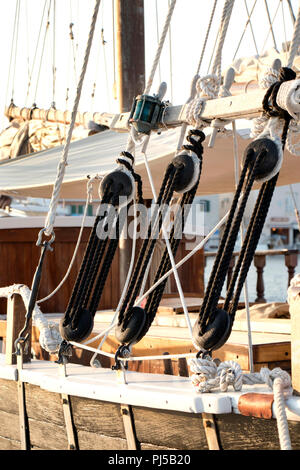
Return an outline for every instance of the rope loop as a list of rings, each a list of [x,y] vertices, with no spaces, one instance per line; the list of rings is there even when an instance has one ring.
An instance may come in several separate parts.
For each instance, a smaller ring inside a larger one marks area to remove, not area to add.
[[[209,74],[202,77],[201,77],[197,80],[196,87],[197,92],[201,97],[211,99],[215,98],[217,95],[220,83],[218,76],[214,74]]]
[[[52,250],[51,246],[55,239],[55,234],[53,228],[52,231],[51,230],[50,234],[46,233],[47,228],[42,228],[44,229],[41,229],[38,235],[38,240],[37,238],[36,246],[44,246],[45,242],[46,243],[48,244],[48,249]],[[47,235],[50,239],[51,240],[42,241],[43,233],[46,237]]]
[[[125,157],[131,161],[131,163],[123,158],[119,158],[117,159],[117,163],[124,165],[131,173],[134,179],[137,184],[137,189],[138,203],[140,204],[144,204],[143,192],[143,188],[142,179],[140,175],[135,172],[133,168],[134,158],[128,151],[122,151],[120,155],[121,157]]]
[[[291,119],[292,117],[287,110],[279,106],[277,102],[277,96],[280,87],[284,82],[296,79],[296,73],[291,69],[286,67],[282,67],[279,71],[278,80],[269,87],[264,97],[262,102],[264,113],[269,117],[277,117],[285,120],[287,119]]]

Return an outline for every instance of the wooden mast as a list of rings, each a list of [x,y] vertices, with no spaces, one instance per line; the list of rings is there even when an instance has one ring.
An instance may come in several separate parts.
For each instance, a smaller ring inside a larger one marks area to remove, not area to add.
[[[143,92],[145,85],[145,58],[144,35],[144,0],[114,0],[115,14],[115,23],[116,45],[117,95],[120,113],[126,112],[130,111],[134,98]],[[128,237],[128,230],[124,237],[124,232],[120,239],[119,246],[119,273],[120,290],[121,292],[125,283],[129,267],[131,256],[132,240]]]
[[[137,95],[142,93],[145,86],[145,58],[144,35],[144,0],[115,0],[115,23],[116,45],[117,92],[118,96],[119,106],[120,113],[125,112],[130,110],[134,99]]]

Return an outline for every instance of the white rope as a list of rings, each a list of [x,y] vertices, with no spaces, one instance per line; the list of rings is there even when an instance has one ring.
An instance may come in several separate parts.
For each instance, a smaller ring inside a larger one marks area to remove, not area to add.
[[[51,354],[56,353],[58,350],[62,339],[58,331],[57,325],[53,322],[48,322],[48,321],[43,314],[37,304],[35,304],[32,314],[33,323],[38,328],[40,333],[39,340],[41,347],[47,351]],[[25,308],[27,309],[29,304],[31,294],[31,290],[26,285],[20,284],[15,284],[5,288],[0,288],[0,298],[3,297],[9,298],[13,295],[17,294],[21,296],[23,300]]]
[[[96,24],[97,17],[101,0],[96,0],[87,44],[82,69],[77,88],[76,95],[72,112],[70,125],[65,145],[63,149],[61,160],[58,165],[56,178],[49,207],[49,209],[45,223],[45,233],[48,237],[53,234],[53,228],[55,221],[57,205],[58,205],[61,187],[63,182],[65,171],[67,164],[68,153],[72,135],[75,124],[78,107],[80,99],[84,79],[87,68],[94,33]]]
[[[104,336],[103,340],[99,345],[97,349],[91,349],[96,352],[91,361],[91,365],[97,366],[98,364],[95,363],[95,358],[97,354],[101,354],[100,350],[110,331],[115,327],[117,323],[116,319],[126,291],[134,264],[135,255],[136,229],[136,219],[134,215],[134,224],[133,247],[130,265],[127,277],[121,298],[120,300],[114,316],[109,327],[104,330],[94,337],[81,344],[82,345],[78,347],[84,347],[90,343],[95,341],[100,338]],[[183,258],[175,265],[177,269],[182,265],[189,259],[198,251],[203,248],[205,244],[220,227],[226,222],[229,212],[228,212],[211,231],[187,256]],[[140,304],[161,282],[173,273],[173,268],[172,268],[159,279],[156,283],[151,286],[151,288],[136,300],[135,305],[136,306]]]
[[[227,392],[230,385],[236,391],[241,391],[243,384],[250,385],[261,384],[265,384],[274,392],[274,406],[281,449],[290,451],[291,447],[285,408],[285,399],[289,398],[292,394],[291,379],[288,373],[280,368],[276,368],[271,371],[267,368],[262,368],[259,373],[243,373],[239,364],[234,361],[228,361],[222,362],[218,365],[210,358],[192,358],[187,361],[191,372],[191,380],[194,387],[198,392],[203,393],[209,392],[219,388],[221,392]]]
[[[149,75],[147,83],[144,92],[144,94],[149,94],[153,81],[154,77],[160,58],[162,50],[168,30],[170,25],[173,12],[175,7],[176,1],[177,0],[172,0],[169,6],[168,12],[166,18],[163,30],[161,34],[160,40],[158,44],[156,54],[153,63],[151,71]]]
[[[234,0],[226,0],[224,6],[222,14],[221,21],[220,34],[219,34],[217,50],[215,56],[214,62],[212,68],[212,74],[217,74],[217,88],[215,94],[217,95],[221,82],[221,71],[222,53],[228,27],[232,12],[234,4]]]
[[[216,8],[217,2],[219,0],[214,0],[214,3],[212,8],[208,25],[204,41],[201,54],[198,65],[197,69],[196,74],[199,74],[205,51],[207,45],[208,39],[210,32],[214,16]]]
[[[172,359],[187,358],[191,358],[196,354],[192,353],[188,353],[184,354],[162,355],[140,356],[133,356],[124,358],[118,357],[119,360],[125,362],[139,361],[150,360],[159,360]],[[76,347],[90,351],[95,353],[95,355],[102,355],[111,358],[115,358],[115,354],[109,353],[105,351],[97,349],[82,343],[78,343],[70,340],[70,344]]]
[[[54,296],[56,292],[60,289],[67,279],[68,278],[79,250],[80,245],[83,232],[87,215],[89,204],[92,200],[93,186],[93,181],[100,178],[97,176],[90,179],[87,184],[87,196],[83,215],[80,230],[75,248],[73,254],[72,258],[69,264],[67,271],[65,275],[57,287],[47,296],[37,301],[37,304],[44,302]]]
[[[180,280],[178,274],[175,261],[166,231],[163,223],[161,228],[162,234],[166,244],[166,246],[173,271],[173,273],[178,291],[180,299],[182,305],[188,328],[192,342],[193,340],[192,328],[183,292]],[[144,147],[141,152],[144,154],[144,161],[153,197],[155,204],[157,201],[157,197],[155,188],[150,168],[148,162],[146,152]],[[150,139],[148,138],[146,141]]]
[[[191,103],[195,96],[197,90],[196,85],[199,78],[199,74],[204,55],[206,48],[208,39],[212,24],[214,16],[217,3],[217,0],[215,0],[212,9],[209,22],[207,29],[206,34],[202,48],[202,50],[198,64],[197,68],[196,73],[193,78],[191,84],[190,94],[185,104]],[[181,130],[177,146],[177,151],[181,149],[185,136],[188,124],[185,122],[181,125]],[[199,105],[199,109],[195,112],[198,116],[203,104],[202,101]],[[192,119],[195,119],[194,114],[191,110],[187,110],[192,114]]]
[[[287,111],[293,118],[290,122],[286,142],[286,149],[295,156],[300,156],[300,143],[293,143],[293,135],[300,132],[300,128],[299,124],[300,118],[299,93],[298,91],[299,85],[299,80],[295,80],[284,82],[280,87],[276,99],[279,106]],[[272,137],[271,132],[273,133],[273,136],[278,136],[282,134],[283,122],[280,118],[271,119],[263,114],[252,121],[251,137],[258,138],[269,135]],[[296,22],[294,25],[294,30],[287,63],[287,67],[291,68],[299,47],[300,41],[300,6],[299,8]],[[267,89],[278,80],[278,71],[272,68],[268,68],[264,76],[259,82],[259,86],[264,89]],[[268,135],[267,128],[273,127],[271,131]],[[275,169],[278,173],[280,167]],[[274,172],[270,175],[273,176]]]
[[[149,94],[153,81],[156,70],[159,63],[161,54],[163,47],[168,31],[170,25],[173,12],[176,4],[176,0],[172,0],[169,7],[164,26],[157,48],[155,56],[149,76],[143,94]],[[126,149],[128,152],[133,153],[136,145],[141,145],[144,141],[144,137],[141,137],[133,126],[128,124],[129,134],[127,142]],[[148,138],[147,143],[148,145],[149,140]]]
[[[222,52],[229,23],[234,3],[234,0],[226,0],[224,6],[220,23],[218,43],[214,61],[211,73],[198,79],[196,85],[197,94],[194,98],[188,100],[186,108],[186,121],[192,126],[196,128],[202,128],[210,124],[201,119],[201,111],[206,100],[216,98],[220,92],[221,82],[221,72]],[[220,96],[228,96],[229,91],[223,87]]]
[[[176,269],[177,269],[181,266],[187,261],[197,252],[204,247],[207,242],[214,234],[226,221],[229,214],[229,210],[224,216],[209,233],[206,237],[193,248],[193,250],[183,258],[175,265]],[[157,286],[173,273],[173,268],[168,271],[155,283],[140,297],[136,301],[135,306],[142,302]]]
[[[297,16],[296,23],[295,21],[294,28],[293,37],[291,43],[289,52],[289,56],[287,64],[287,67],[291,68],[293,64],[294,59],[297,54],[300,43],[300,7],[299,5]]]

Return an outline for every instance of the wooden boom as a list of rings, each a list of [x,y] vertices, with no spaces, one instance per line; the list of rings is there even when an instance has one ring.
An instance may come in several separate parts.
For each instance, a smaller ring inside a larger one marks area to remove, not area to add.
[[[230,121],[236,119],[245,119],[254,118],[260,115],[262,111],[262,100],[266,90],[257,90],[259,91],[205,101],[200,116],[204,120],[211,121],[214,119],[221,119]],[[50,108],[48,110],[36,108],[32,109],[28,108],[23,108],[12,105],[5,109],[5,114],[9,119],[20,118],[25,120],[34,119],[69,124],[71,119],[71,112],[58,110]],[[87,127],[89,120],[101,125],[106,126],[118,132],[128,132],[128,126],[129,112],[117,114],[103,113],[77,112],[76,119],[76,125],[82,125]],[[164,115],[164,121],[161,127],[176,127],[186,122],[187,105],[167,106]]]

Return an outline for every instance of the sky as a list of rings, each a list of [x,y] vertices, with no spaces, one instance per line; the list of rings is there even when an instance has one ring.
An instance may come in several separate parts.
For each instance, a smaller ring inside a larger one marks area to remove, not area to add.
[[[39,108],[49,108],[54,99],[57,109],[72,109],[76,83],[81,70],[82,60],[87,40],[95,0],[0,0],[0,56],[2,68],[2,85],[0,91],[0,127],[6,126],[6,121],[1,117],[5,107],[12,99],[17,106],[31,106],[35,102]],[[172,19],[170,34],[167,38],[151,92],[156,92],[160,81],[167,81],[168,89],[165,98],[176,104],[184,103],[189,95],[190,85],[197,68],[214,0],[177,0]],[[92,49],[79,107],[80,111],[118,112],[118,103],[114,96],[114,55],[113,0],[102,0],[100,7]],[[224,69],[232,63],[234,57],[250,56],[261,53],[274,46],[264,0],[236,0],[223,50],[222,64]],[[146,79],[151,68],[157,45],[157,38],[163,27],[168,7],[169,0],[144,0],[145,16]],[[273,28],[279,50],[283,41],[291,39],[293,27],[287,1],[268,0],[270,18],[275,18]],[[206,50],[200,72],[202,76],[208,73],[224,0],[219,0],[217,6]],[[251,25],[255,39],[254,41],[249,23],[238,51],[237,47],[248,20],[247,9],[250,13],[254,5]],[[291,0],[295,15],[298,9],[298,0]],[[73,23],[74,41],[70,39],[70,23]],[[15,15],[19,5],[19,21],[15,21]],[[101,38],[101,28],[106,42],[104,47]],[[53,81],[53,63],[56,71]],[[46,34],[46,24],[48,18],[49,24]],[[29,78],[31,84],[28,88]]]

